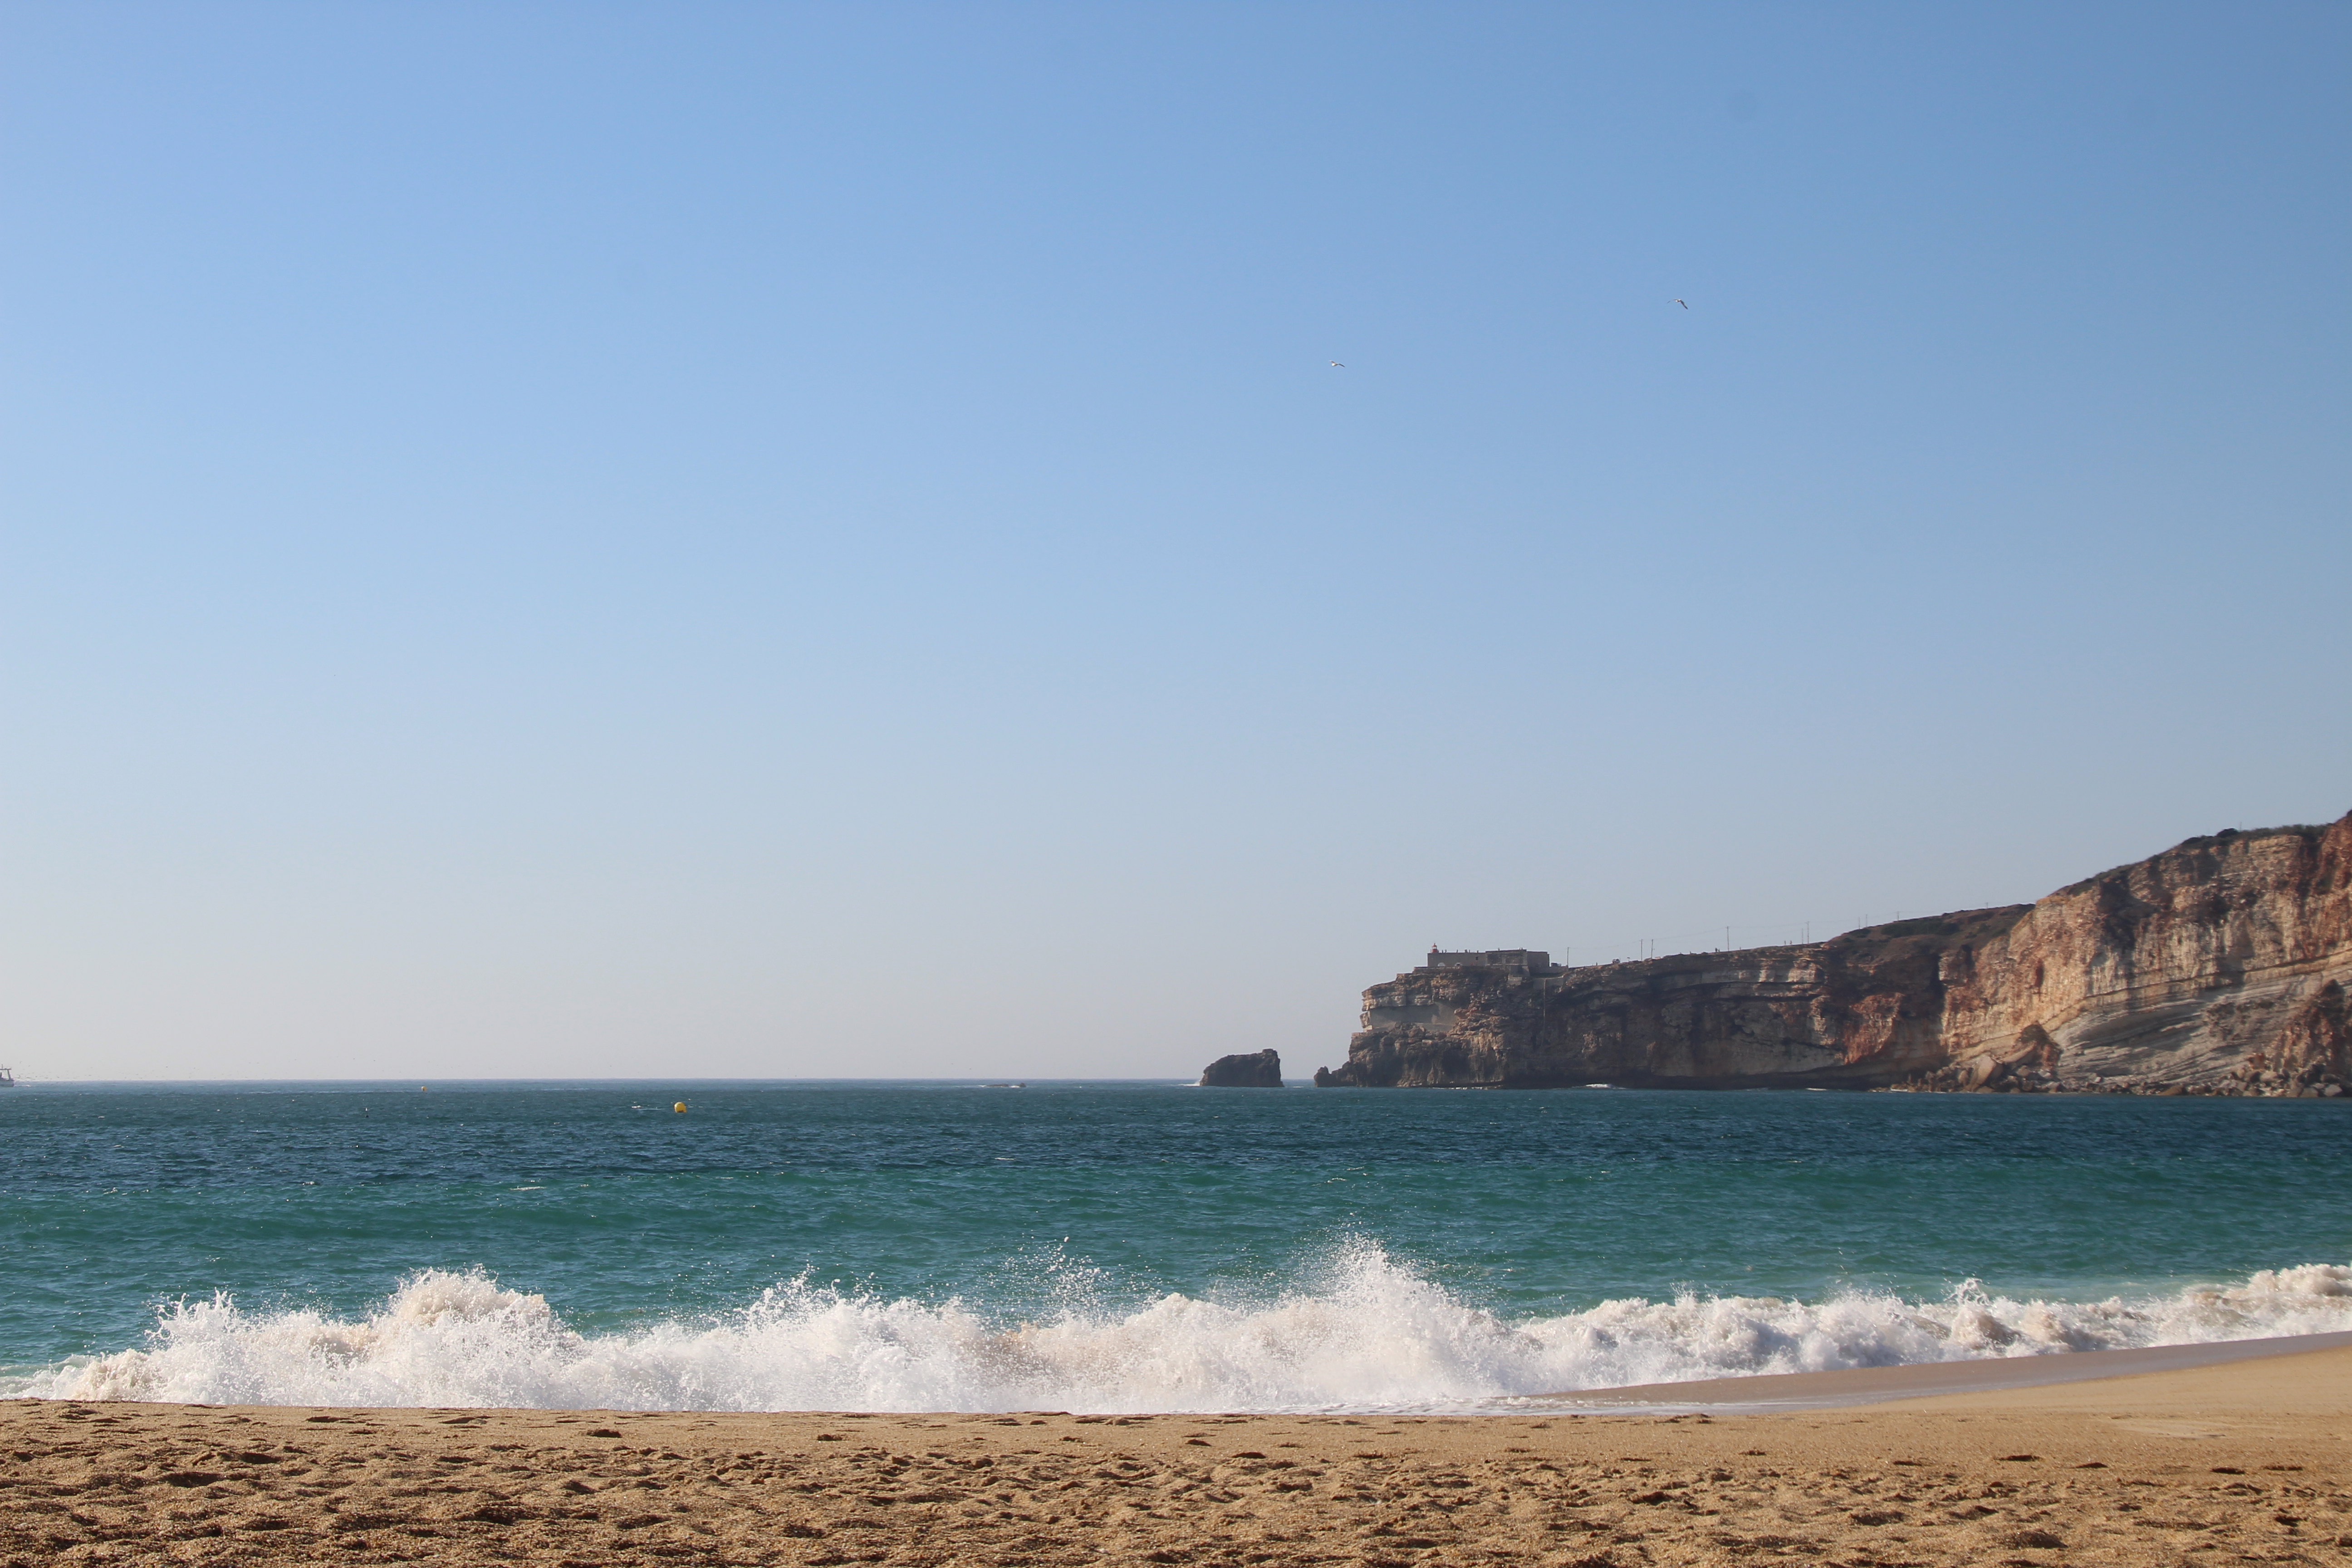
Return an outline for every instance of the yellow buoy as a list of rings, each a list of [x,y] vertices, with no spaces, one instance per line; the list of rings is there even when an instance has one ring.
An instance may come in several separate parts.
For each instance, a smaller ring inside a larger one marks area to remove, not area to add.
[[[687,1110],[687,1104],[683,1100],[674,1103],[673,1109],[675,1112],[683,1113]]]

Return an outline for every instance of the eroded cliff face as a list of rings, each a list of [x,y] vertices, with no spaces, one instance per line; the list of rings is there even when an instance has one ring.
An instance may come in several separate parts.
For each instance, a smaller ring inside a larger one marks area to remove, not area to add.
[[[1969,911],[1855,931],[1824,942],[1517,974],[1477,967],[1419,969],[1370,989],[1344,1066],[1317,1073],[1318,1086],[1548,1088],[1594,1082],[1661,1087],[1817,1087],[2343,1095],[2352,1073],[2345,986],[2352,978],[2352,815],[2326,827],[2293,827],[2201,837],[2021,906]]]

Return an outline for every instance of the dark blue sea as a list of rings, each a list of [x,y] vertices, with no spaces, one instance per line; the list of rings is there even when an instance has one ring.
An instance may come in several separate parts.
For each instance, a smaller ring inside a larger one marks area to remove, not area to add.
[[[2336,1101],[1806,1093],[1205,1090],[1163,1083],[535,1083],[28,1086],[0,1093],[0,1393],[187,1401],[760,1409],[1475,1409],[1567,1390],[1652,1381],[2352,1329],[2352,1107]]]

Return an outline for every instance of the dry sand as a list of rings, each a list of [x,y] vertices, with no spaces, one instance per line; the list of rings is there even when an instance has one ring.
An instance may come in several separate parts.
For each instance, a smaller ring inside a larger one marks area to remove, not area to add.
[[[2352,1348],[2105,1379],[1796,1412],[1455,1418],[894,1416],[228,1408],[12,1401],[0,1405],[0,1563],[1542,1563],[1565,1568],[1791,1560],[1843,1565],[2352,1563]]]

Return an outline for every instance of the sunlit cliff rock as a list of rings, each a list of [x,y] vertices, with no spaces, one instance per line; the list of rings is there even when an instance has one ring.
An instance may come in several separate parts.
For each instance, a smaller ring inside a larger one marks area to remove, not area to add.
[[[1454,954],[1370,989],[1344,1066],[1317,1073],[1318,1086],[1535,1088],[1603,1082],[1624,1086],[1906,1088],[1940,1089],[2344,1095],[2352,1072],[2344,986],[2352,979],[2352,815],[2329,826],[2220,833],[2075,884],[2029,905],[1966,911],[1848,932],[1824,942],[1560,969],[1536,954]]]

